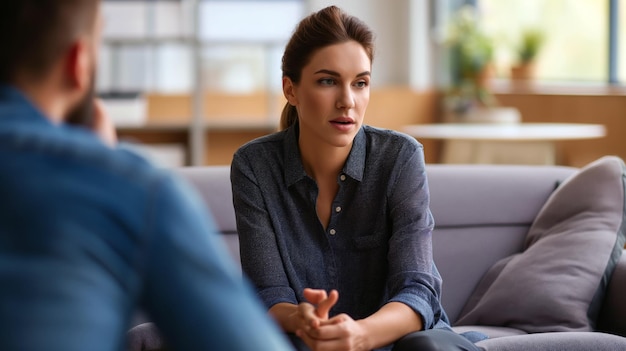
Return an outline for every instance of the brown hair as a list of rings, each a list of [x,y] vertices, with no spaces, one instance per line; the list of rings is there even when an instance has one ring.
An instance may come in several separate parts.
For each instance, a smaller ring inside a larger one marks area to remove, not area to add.
[[[6,0],[0,2],[0,42],[2,46],[0,53],[0,82],[13,83],[17,75],[26,74],[33,78],[39,78],[47,73],[55,62],[78,36],[85,33],[93,28],[97,13],[100,0]]]
[[[374,34],[367,25],[356,17],[347,14],[336,6],[329,6],[304,18],[297,26],[285,49],[282,61],[282,67],[283,77],[289,77],[294,84],[299,84],[302,70],[308,63],[312,55],[319,49],[332,45],[350,41],[355,41],[362,45],[371,61],[373,60],[374,42]],[[298,118],[298,114],[296,108],[287,102],[282,112],[279,129],[283,130],[294,124]]]

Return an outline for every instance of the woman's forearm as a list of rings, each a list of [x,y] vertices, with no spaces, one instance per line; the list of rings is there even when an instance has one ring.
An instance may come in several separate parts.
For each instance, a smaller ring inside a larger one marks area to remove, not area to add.
[[[388,345],[396,341],[402,337],[412,332],[418,331],[423,329],[423,323],[421,318],[418,314],[405,304],[398,302],[390,302],[369,317],[356,321],[366,330],[368,349],[374,349]]]
[[[298,306],[290,303],[278,303],[273,306],[269,309],[269,313],[277,322],[282,329],[284,331],[288,333],[294,333],[298,327],[296,319],[297,317]]]
[[[421,317],[405,304],[398,302],[390,302],[370,316],[357,322],[363,329],[367,338],[368,349],[375,349],[392,343],[404,336],[412,332],[422,330],[423,326]],[[290,303],[279,303],[269,308],[269,313],[277,322],[283,331],[290,333],[294,333],[300,326],[298,318],[298,306]]]

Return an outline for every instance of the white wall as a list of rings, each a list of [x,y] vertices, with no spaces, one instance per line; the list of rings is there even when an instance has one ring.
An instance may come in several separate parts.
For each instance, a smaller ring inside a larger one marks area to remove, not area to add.
[[[330,5],[336,5],[350,14],[359,18],[369,25],[376,34],[376,48],[373,72],[373,86],[408,85],[419,91],[433,86],[433,80],[428,22],[429,0],[394,0],[390,1],[380,0],[307,0],[307,14]]]
[[[430,8],[427,0],[411,0],[409,6],[407,13],[409,14],[408,27],[408,32],[410,33],[408,46],[409,72],[409,85],[417,90],[423,90],[431,88],[435,85],[436,77],[434,64],[434,45],[432,44],[431,31],[429,20],[429,14]]]

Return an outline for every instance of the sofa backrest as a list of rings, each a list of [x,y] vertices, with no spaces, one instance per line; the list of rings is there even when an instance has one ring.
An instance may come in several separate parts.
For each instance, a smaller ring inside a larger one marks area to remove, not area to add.
[[[180,174],[191,183],[209,209],[209,215],[213,218],[219,232],[224,235],[224,239],[231,254],[236,263],[240,263],[239,243],[237,234],[235,216],[232,198],[232,192],[230,180],[230,166],[208,166],[206,167],[186,167],[175,169],[175,172]]]
[[[521,251],[525,237],[535,217],[557,184],[575,172],[575,168],[552,166],[474,165],[446,165],[435,164],[426,166],[431,196],[431,209],[435,222],[435,229],[433,233],[433,253],[435,262],[443,278],[442,303],[451,320],[455,321],[477,284],[490,267],[500,259]]]
[[[525,236],[533,220],[557,184],[575,172],[575,168],[555,166],[453,165],[427,164],[427,173],[431,195],[431,208],[436,225],[433,235],[433,249],[435,261],[444,281],[442,301],[445,309],[452,321],[456,319],[466,301],[485,272],[498,260],[521,250]],[[228,166],[182,167],[175,171],[191,182],[206,203],[235,260],[239,263],[239,251]]]

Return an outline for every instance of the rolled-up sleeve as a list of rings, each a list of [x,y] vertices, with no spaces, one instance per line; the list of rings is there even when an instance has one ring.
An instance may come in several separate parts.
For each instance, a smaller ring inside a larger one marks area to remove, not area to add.
[[[263,195],[251,165],[244,156],[236,153],[231,166],[231,181],[237,228],[239,236],[242,270],[249,277],[256,288],[259,296],[268,308],[278,303],[285,302],[297,304],[296,296],[288,281],[283,265],[271,219],[268,213]]]
[[[429,208],[429,196],[428,185],[423,154],[423,150],[420,146],[400,164],[394,180],[390,182],[389,197],[389,207],[392,225],[392,232],[389,242],[389,250],[388,254],[389,270],[387,289],[389,301],[400,302],[406,304],[422,317],[424,329],[432,329],[442,316],[443,312],[440,302],[441,288],[442,282],[433,262],[432,249],[432,231],[434,227],[434,221]]]

